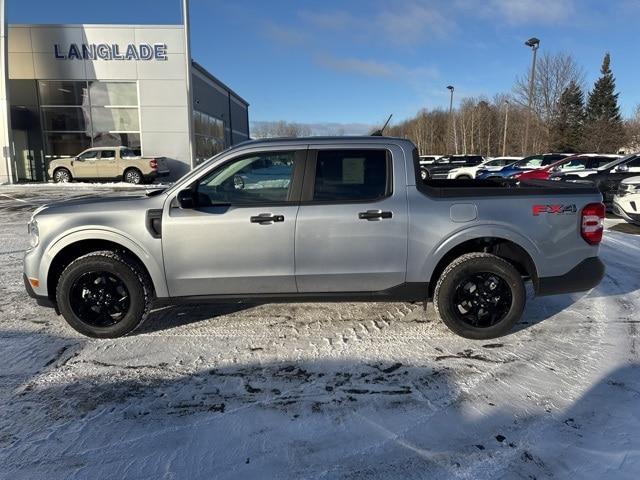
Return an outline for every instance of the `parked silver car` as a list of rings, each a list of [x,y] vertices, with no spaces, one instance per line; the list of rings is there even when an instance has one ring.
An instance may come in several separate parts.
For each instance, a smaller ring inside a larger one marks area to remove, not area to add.
[[[244,143],[213,158],[167,189],[150,196],[68,201],[39,208],[29,223],[30,247],[23,260],[26,290],[42,304],[53,305],[76,331],[95,337],[116,337],[132,331],[146,316],[154,302],[363,300],[432,301],[444,323],[455,332],[468,338],[490,338],[505,334],[522,315],[526,296],[523,282],[530,279],[538,295],[587,290],[600,282],[605,268],[597,257],[604,214],[601,195],[594,187],[556,182],[502,184],[492,181],[435,180],[422,182],[417,149],[408,140],[380,137],[321,138],[266,140]]]

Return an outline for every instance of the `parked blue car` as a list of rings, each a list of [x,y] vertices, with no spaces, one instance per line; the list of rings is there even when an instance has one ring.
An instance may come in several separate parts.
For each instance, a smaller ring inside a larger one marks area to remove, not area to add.
[[[479,169],[476,175],[476,179],[501,178],[508,178],[517,173],[538,169],[548,165],[563,158],[573,155],[572,153],[548,153],[529,156],[522,159],[497,171],[491,171]]]

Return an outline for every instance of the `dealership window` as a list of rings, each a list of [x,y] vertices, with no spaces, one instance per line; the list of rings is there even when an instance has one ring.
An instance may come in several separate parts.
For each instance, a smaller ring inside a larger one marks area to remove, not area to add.
[[[72,81],[49,80],[38,81],[42,120],[47,158],[75,156],[83,150],[93,146],[126,146],[140,154],[140,132],[137,87],[135,82]]]
[[[196,165],[218,153],[225,148],[224,131],[224,122],[221,120],[205,113],[198,111],[194,111],[194,128],[196,159]]]

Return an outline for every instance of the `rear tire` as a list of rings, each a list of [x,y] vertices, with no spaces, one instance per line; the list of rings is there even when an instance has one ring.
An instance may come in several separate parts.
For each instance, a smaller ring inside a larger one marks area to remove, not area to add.
[[[55,183],[68,183],[72,181],[72,176],[69,170],[65,168],[59,168],[54,171],[53,175],[53,179]]]
[[[96,251],[77,258],[66,267],[59,278],[56,290],[56,301],[60,311],[69,325],[83,335],[96,338],[113,338],[125,335],[139,326],[149,313],[153,296],[153,288],[149,277],[136,260],[123,253],[111,251]]]
[[[472,179],[472,177],[468,175],[459,175],[456,179],[464,180],[468,180]]]
[[[521,317],[526,301],[526,292],[522,277],[515,267],[505,260],[492,254],[475,252],[463,255],[454,260],[444,271],[436,284],[433,302],[437,313],[448,328],[462,337],[472,339],[489,339],[499,337],[507,333]]]
[[[123,178],[124,182],[134,184],[141,184],[143,180],[142,172],[136,168],[128,168],[124,173]]]

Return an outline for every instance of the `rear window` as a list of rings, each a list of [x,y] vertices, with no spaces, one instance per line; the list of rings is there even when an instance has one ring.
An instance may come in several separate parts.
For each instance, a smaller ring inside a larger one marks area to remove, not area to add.
[[[316,172],[313,201],[358,201],[373,200],[384,197],[388,192],[390,169],[387,150],[319,150],[317,156]]]
[[[127,148],[123,148],[125,149],[121,149],[121,158],[125,158],[136,157],[140,155],[138,154],[131,149]]]

